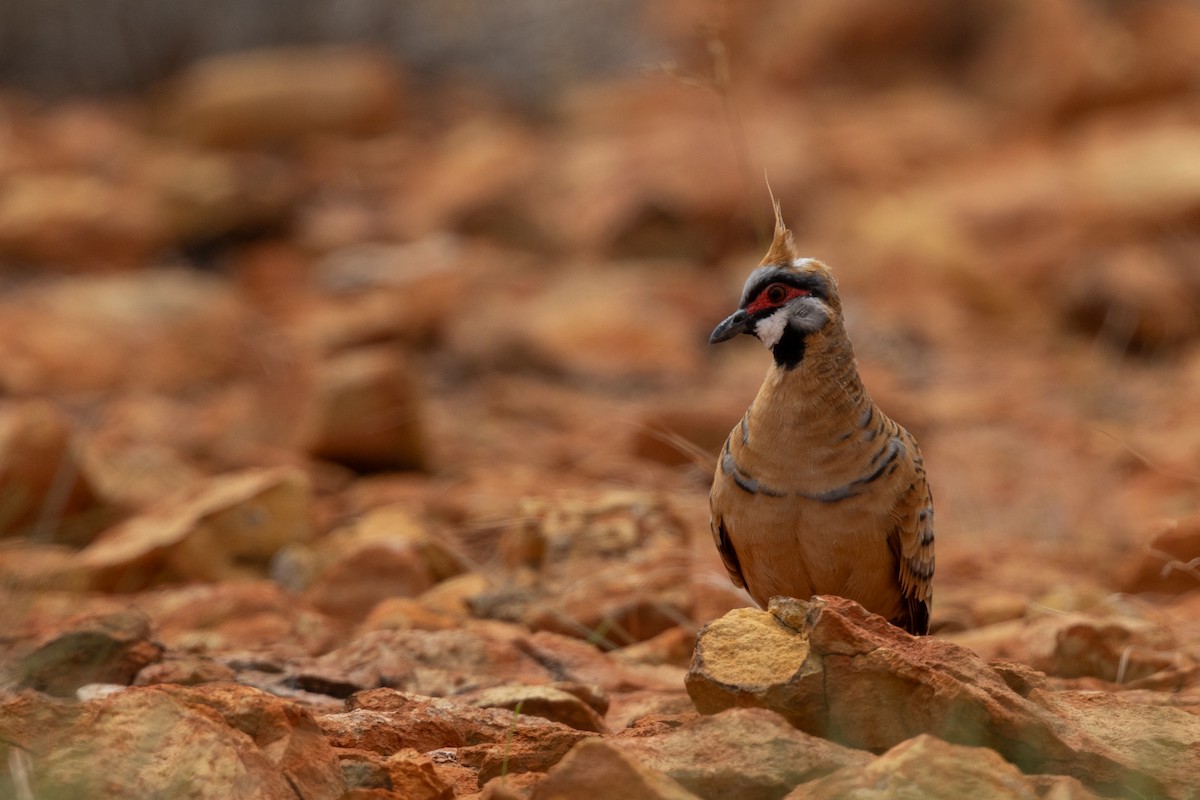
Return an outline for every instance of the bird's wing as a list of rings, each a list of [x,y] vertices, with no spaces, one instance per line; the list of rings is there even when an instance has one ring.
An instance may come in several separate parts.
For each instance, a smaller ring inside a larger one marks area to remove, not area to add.
[[[739,587],[745,587],[745,581],[742,572],[739,558],[728,535],[724,523],[714,510],[710,520],[710,527],[718,552],[732,582]]]
[[[901,498],[896,513],[897,523],[888,541],[896,557],[905,611],[902,619],[894,622],[915,635],[928,634],[935,560],[934,553],[934,528],[932,496],[920,460],[916,463],[917,478]]]

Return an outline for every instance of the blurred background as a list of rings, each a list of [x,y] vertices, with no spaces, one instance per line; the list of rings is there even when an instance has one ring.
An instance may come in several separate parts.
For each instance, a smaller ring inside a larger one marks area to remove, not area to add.
[[[1029,601],[1074,611],[1155,578],[1178,540],[1200,536],[1200,5],[1190,0],[941,0],[828,2],[657,0],[349,0],[327,3],[0,0],[0,581],[31,625],[80,608],[77,598],[261,580],[341,624],[414,625],[393,597],[626,645],[749,602],[729,585],[707,534],[707,490],[716,451],[757,390],[770,358],[754,340],[708,348],[708,331],[734,308],[743,280],[765,251],[771,219],[765,175],[802,250],[834,267],[867,389],[922,442],[938,511],[937,626],[951,631],[1021,614]],[[1176,569],[1176,589],[1195,588],[1200,575]]]

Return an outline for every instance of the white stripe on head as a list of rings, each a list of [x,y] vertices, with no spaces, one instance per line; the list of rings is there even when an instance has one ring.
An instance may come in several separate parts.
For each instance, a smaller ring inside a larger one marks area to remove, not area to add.
[[[774,348],[781,338],[788,321],[788,316],[786,308],[780,308],[770,315],[757,322],[753,332],[768,349]]]
[[[814,258],[805,257],[801,257],[796,259],[791,263],[794,268],[802,269],[814,262]]]

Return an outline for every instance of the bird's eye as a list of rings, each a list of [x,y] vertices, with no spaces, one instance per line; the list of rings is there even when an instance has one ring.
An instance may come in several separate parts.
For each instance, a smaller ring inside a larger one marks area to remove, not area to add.
[[[787,297],[787,292],[785,288],[782,284],[773,284],[767,288],[765,293],[768,300],[773,304],[781,303]]]

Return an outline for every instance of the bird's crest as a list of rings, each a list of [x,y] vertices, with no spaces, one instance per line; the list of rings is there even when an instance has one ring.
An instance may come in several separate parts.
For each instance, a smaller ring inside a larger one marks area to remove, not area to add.
[[[770,195],[774,211],[775,221],[773,239],[769,249],[762,261],[761,265],[775,264],[774,265],[792,264],[798,257],[792,232],[787,228],[783,220],[780,202],[775,198],[768,182],[768,191]]]

